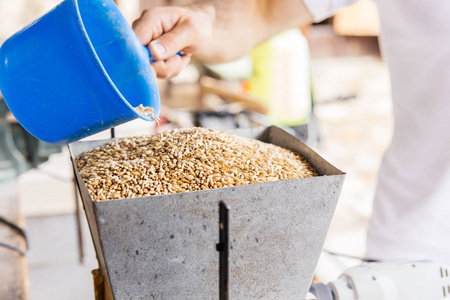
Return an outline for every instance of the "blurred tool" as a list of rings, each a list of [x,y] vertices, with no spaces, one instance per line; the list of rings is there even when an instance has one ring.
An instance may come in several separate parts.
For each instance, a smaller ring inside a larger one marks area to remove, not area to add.
[[[335,280],[326,284],[312,284],[310,292],[315,295],[317,300],[409,300],[440,299],[450,297],[450,282],[449,271],[447,267],[432,262],[420,261],[413,261],[409,262],[375,262],[367,263],[348,269]]]

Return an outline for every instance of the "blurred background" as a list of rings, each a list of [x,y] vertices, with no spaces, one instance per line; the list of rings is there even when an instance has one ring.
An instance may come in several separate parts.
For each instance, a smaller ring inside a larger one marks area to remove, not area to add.
[[[148,134],[173,128],[199,126],[221,129],[273,124],[282,127],[306,142],[330,163],[347,173],[345,184],[325,244],[316,272],[316,279],[325,282],[334,279],[345,269],[361,262],[357,259],[329,253],[364,257],[366,224],[370,215],[378,168],[383,153],[390,140],[392,128],[389,73],[378,48],[379,21],[375,4],[369,0],[359,0],[354,6],[341,10],[337,15],[318,24],[286,31],[259,45],[246,56],[234,62],[213,66],[194,61],[176,78],[158,81],[163,108],[159,125],[138,120],[116,127],[116,136],[128,136]],[[68,152],[65,146],[57,146],[38,141],[21,128],[9,112],[4,102],[0,99],[0,216],[24,229],[28,240],[29,249],[24,256],[6,247],[0,247],[0,257],[4,270],[0,276],[0,283],[4,291],[16,296],[9,299],[62,299],[95,299],[91,271],[98,267],[85,217],[74,188],[73,175]],[[58,4],[58,0],[0,0],[0,44],[21,28],[44,14]],[[149,0],[118,0],[117,3],[130,23],[140,15],[142,9],[163,5],[185,4],[191,1]],[[0,242],[25,248],[24,239],[0,222]],[[89,139],[109,138],[109,131],[90,137]]]

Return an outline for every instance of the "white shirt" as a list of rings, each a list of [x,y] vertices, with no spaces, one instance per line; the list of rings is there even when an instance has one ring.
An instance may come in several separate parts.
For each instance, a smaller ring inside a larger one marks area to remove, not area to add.
[[[368,257],[383,259],[427,259],[450,265],[450,0],[413,0],[377,0],[381,25],[380,42],[383,56],[389,67],[391,73],[392,93],[395,122],[393,138],[381,164],[377,189],[374,201],[374,208],[368,231]],[[303,0],[317,21],[326,18],[343,6],[355,2],[344,0]]]

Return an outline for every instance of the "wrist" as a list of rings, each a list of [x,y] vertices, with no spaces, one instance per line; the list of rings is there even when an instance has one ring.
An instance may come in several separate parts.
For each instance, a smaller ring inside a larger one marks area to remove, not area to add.
[[[214,4],[214,1],[198,1],[200,2],[195,2],[191,4],[186,6],[187,7],[193,11],[200,13],[202,13],[206,16],[210,18],[212,20],[214,20],[216,15],[216,8]]]
[[[210,43],[212,39],[216,21],[216,8],[213,1],[201,1],[185,6],[188,12],[186,21],[189,23],[190,30],[195,37],[195,42],[185,49],[184,49],[186,53],[195,54],[206,49]]]

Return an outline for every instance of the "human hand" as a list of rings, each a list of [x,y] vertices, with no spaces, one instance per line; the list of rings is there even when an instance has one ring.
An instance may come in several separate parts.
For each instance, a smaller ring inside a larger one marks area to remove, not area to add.
[[[152,57],[158,60],[150,65],[158,78],[169,78],[177,75],[189,62],[192,55],[200,50],[211,40],[215,16],[215,11],[212,4],[202,3],[184,7],[158,7],[151,10],[145,10],[142,14],[140,18],[133,22],[133,28],[141,43],[148,46]],[[175,55],[178,51],[182,51],[182,56]]]

